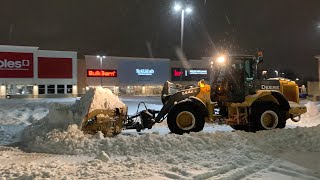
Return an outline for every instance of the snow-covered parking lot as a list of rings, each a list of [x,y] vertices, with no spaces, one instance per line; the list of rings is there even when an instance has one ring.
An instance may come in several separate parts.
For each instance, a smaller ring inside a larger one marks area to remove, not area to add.
[[[309,110],[299,123],[294,123],[289,120],[286,129],[248,133],[240,131],[234,131],[226,125],[206,125],[204,132],[186,134],[181,136],[169,133],[165,123],[157,125],[152,129],[138,134],[133,131],[125,131],[122,135],[112,138],[104,138],[102,134],[90,135],[84,135],[75,124],[65,127],[59,127],[53,120],[60,122],[68,119],[59,119],[59,117],[73,117],[72,112],[64,116],[64,110],[70,108],[76,100],[75,98],[62,99],[0,99],[0,179],[128,179],[274,179],[320,179],[320,125],[320,116],[316,104],[307,103]],[[135,113],[139,101],[145,101],[150,108],[161,109],[161,101],[155,97],[122,97],[123,102],[129,106],[129,114]],[[55,114],[45,126],[33,126],[33,130],[38,131],[42,135],[34,136],[24,132],[30,124],[41,121],[50,111]],[[52,111],[53,107],[58,110]]]

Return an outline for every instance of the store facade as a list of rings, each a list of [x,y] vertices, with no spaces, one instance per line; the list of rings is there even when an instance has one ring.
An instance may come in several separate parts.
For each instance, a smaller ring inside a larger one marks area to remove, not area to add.
[[[77,53],[68,51],[55,51],[41,50],[37,47],[19,46],[2,46],[0,48],[0,97],[5,98],[13,97],[18,98],[35,97],[33,98],[42,97],[71,97],[77,95]]]
[[[209,58],[204,58],[200,60],[191,60],[183,62],[179,61],[171,61],[170,64],[170,77],[172,82],[174,83],[178,83],[184,85],[197,85],[198,81],[202,80],[203,78],[206,82],[210,82],[210,79],[212,72],[211,64]]]
[[[112,90],[115,94],[128,95],[160,95],[164,82],[170,79],[169,73],[170,59],[150,58],[122,57],[108,56],[100,62],[100,59],[95,56],[87,55],[84,60],[79,60],[78,65],[78,79],[79,93],[83,94],[87,88],[94,86],[100,86],[108,88]]]

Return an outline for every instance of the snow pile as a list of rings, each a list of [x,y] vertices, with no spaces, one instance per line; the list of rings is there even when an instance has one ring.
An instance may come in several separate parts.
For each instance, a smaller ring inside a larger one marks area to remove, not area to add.
[[[0,144],[9,144],[14,142],[17,141],[17,137],[21,132],[24,128],[32,123],[37,121],[41,119],[48,114],[48,109],[47,107],[51,105],[47,103],[40,103],[42,104],[36,103],[13,103],[12,101],[8,100],[1,100],[0,105],[1,106],[0,113]]]
[[[244,132],[238,132],[239,135],[247,140],[246,142],[248,145],[257,147],[267,153],[288,152],[292,151],[303,152],[320,152],[320,125],[313,127],[297,127],[293,129],[278,129],[266,131],[260,131],[253,134]]]
[[[99,88],[92,88],[87,91],[81,99],[76,101],[76,103],[70,105],[68,104],[52,103],[49,109],[49,114],[41,120],[34,123],[26,128],[23,133],[22,140],[25,146],[32,146],[34,140],[47,136],[48,132],[50,136],[51,131],[55,132],[57,131],[64,132],[70,129],[78,129],[81,124],[83,119],[87,113],[95,109],[107,108],[111,109],[123,107],[124,108],[125,106],[118,97],[117,97],[108,89]]]
[[[113,94],[111,90],[102,88],[103,87],[98,87],[96,88],[92,88],[86,93],[85,93],[83,97],[81,97],[80,101],[76,103],[74,107],[79,111],[86,110],[86,108],[88,112],[90,112],[95,109],[102,109],[106,108],[109,109],[113,109],[122,107],[123,108],[126,106],[118,97]]]
[[[84,133],[78,129],[76,125],[71,125],[67,131],[61,132],[56,130],[49,133],[44,137],[37,137],[32,145],[28,147],[28,150],[39,152],[65,154],[78,155],[83,154],[94,155],[98,154],[102,151],[104,151],[108,154],[113,155],[129,155],[160,154],[164,154],[169,151],[189,151],[196,152],[200,151],[225,149],[234,148],[240,149],[247,148],[244,144],[245,139],[235,133],[227,133],[223,132],[211,133],[196,133],[186,134],[182,136],[173,134],[160,135],[155,133],[156,134],[135,135],[129,136],[119,135],[112,138],[102,138],[96,135],[94,136],[82,134]]]
[[[304,127],[309,127],[316,126],[320,124],[320,115],[318,107],[316,103],[316,102],[309,101],[304,105],[307,107],[307,111],[306,113],[301,115],[301,120],[298,122],[293,122],[289,120],[287,122],[288,125]]]
[[[304,115],[304,116],[310,118],[308,117],[313,117],[318,115],[319,114],[319,110],[315,102],[313,102],[309,101],[305,106],[307,107],[307,111]]]
[[[164,154],[171,151],[178,152],[183,152],[188,151],[192,152],[211,151],[231,149],[238,149],[253,148],[269,152],[287,150],[307,152],[320,152],[320,126],[310,128],[280,129],[250,133],[238,131],[237,132],[195,133],[185,134],[181,136],[173,134],[160,135],[155,133],[154,134],[136,135],[127,136],[121,135],[111,138],[105,138],[98,136],[85,135],[74,125],[68,128],[66,132],[54,131],[48,133],[45,137],[37,138],[35,142],[29,149],[36,152],[40,152],[64,154],[79,155],[79,154],[96,155],[103,151],[110,155],[141,155],[150,154],[155,155]]]

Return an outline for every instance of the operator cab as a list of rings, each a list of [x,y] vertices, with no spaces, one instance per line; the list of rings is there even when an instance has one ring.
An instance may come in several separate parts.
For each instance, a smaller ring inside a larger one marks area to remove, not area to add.
[[[211,92],[211,101],[216,102],[240,102],[238,103],[244,102],[246,96],[252,94],[256,93],[255,85],[255,81],[257,73],[257,64],[262,61],[262,56],[257,56],[242,55],[232,56],[233,55],[225,57],[220,57],[214,62],[211,64],[215,67],[213,71],[212,83]]]

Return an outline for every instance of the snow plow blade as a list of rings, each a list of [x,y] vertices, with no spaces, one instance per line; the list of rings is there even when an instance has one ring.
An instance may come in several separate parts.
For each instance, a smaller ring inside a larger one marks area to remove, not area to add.
[[[92,111],[86,115],[82,122],[81,130],[86,134],[91,134],[93,135],[100,131],[104,134],[105,137],[111,137],[121,133],[123,124],[122,124],[126,117],[127,109],[119,108],[117,108],[112,110],[106,109],[96,109]]]

